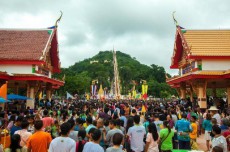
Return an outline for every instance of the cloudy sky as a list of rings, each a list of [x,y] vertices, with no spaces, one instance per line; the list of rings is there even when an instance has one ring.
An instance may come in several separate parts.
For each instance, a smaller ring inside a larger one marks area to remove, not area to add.
[[[59,25],[59,32],[60,58],[63,67],[67,67],[77,62],[96,55],[101,50],[111,50],[114,46],[116,50],[119,50],[130,55],[146,65],[155,64],[165,67],[166,71],[172,74],[178,73],[174,70],[170,70],[169,68],[173,51],[173,47],[175,35],[175,26],[172,17],[172,12],[176,11],[175,15],[178,21],[181,26],[190,29],[215,29],[230,28],[230,0],[140,0],[0,0],[0,28],[45,28],[53,25],[60,14],[61,9],[64,13],[63,17]]]

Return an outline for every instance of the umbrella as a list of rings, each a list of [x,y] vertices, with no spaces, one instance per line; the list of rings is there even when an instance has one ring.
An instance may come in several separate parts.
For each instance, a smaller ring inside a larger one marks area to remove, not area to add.
[[[9,94],[8,96],[7,94],[7,99],[10,100],[24,100],[31,99],[25,96],[18,95],[14,94]]]
[[[5,99],[1,97],[0,98],[0,103],[10,102],[10,101]]]

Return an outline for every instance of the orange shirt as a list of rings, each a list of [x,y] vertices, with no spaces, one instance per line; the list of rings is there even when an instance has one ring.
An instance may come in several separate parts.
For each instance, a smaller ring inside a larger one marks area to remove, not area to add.
[[[128,107],[124,109],[125,111],[125,116],[128,116],[129,114],[130,108]]]
[[[0,137],[1,138],[0,143],[1,144],[2,144],[4,149],[7,148],[9,148],[11,143],[11,139],[10,135],[4,136],[4,135]]]
[[[32,151],[33,152],[47,152],[49,147],[48,147],[50,143],[52,140],[51,135],[49,133],[42,131],[38,131],[36,132],[31,136],[30,137],[27,143],[27,147],[31,149]]]
[[[198,126],[194,121],[192,124],[191,122],[192,132],[190,134],[190,138],[192,139],[196,139],[197,137],[197,132]]]

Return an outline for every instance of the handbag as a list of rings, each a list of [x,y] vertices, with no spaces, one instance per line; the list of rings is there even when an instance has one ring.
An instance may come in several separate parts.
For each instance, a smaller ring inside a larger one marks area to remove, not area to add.
[[[161,147],[162,143],[166,140],[170,133],[169,131],[167,135],[166,137],[167,138],[165,138],[161,141],[160,142],[158,145],[159,151],[160,152],[162,152]]]

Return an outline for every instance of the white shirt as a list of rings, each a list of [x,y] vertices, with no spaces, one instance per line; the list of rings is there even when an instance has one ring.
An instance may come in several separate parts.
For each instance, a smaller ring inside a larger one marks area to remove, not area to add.
[[[29,132],[25,129],[21,129],[23,130],[19,130],[14,133],[15,134],[19,134],[21,138],[20,145],[21,146],[23,147],[26,146],[27,142],[29,138],[29,137],[33,134]]]
[[[148,148],[147,152],[158,152],[159,151],[157,141],[154,141],[153,136],[152,138],[152,133],[148,133],[146,138],[146,142],[149,142],[150,143]]]
[[[215,118],[217,120],[217,124],[220,125],[221,121],[221,117],[220,117],[219,113],[215,113],[217,114],[214,114],[212,118]]]
[[[218,146],[222,148],[223,150],[223,152],[227,152],[227,145],[226,138],[225,137],[221,135],[222,136],[216,137],[218,138],[213,138],[212,143],[212,147]]]
[[[87,142],[84,146],[83,152],[104,152],[104,149],[98,144],[91,142]]]
[[[50,144],[49,148],[49,152],[75,152],[76,150],[76,142],[72,139],[68,137],[58,137],[54,139],[53,139]]]
[[[131,145],[131,149],[136,152],[140,152],[144,150],[144,144],[143,140],[144,136],[146,134],[145,127],[143,126],[138,125],[140,126],[138,126],[136,125],[130,128],[129,129],[127,135],[130,136]]]

